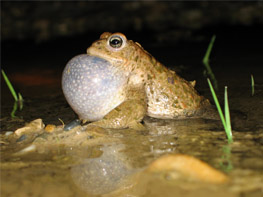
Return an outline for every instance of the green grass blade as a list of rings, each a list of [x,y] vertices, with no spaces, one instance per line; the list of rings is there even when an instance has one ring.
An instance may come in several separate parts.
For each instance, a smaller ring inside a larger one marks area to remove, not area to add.
[[[214,42],[216,38],[216,37],[214,34],[213,37],[212,37],[207,49],[207,50],[203,59],[203,62],[209,62],[209,58],[211,53]]]
[[[225,130],[227,129],[226,122],[221,108],[218,100],[213,87],[209,79],[209,78],[207,79],[212,95],[214,100],[218,111],[219,113],[219,115]]]
[[[20,112],[23,108],[23,98],[21,94],[19,93],[18,92],[18,98],[19,106]]]
[[[251,96],[253,96],[255,91],[254,88],[254,84],[255,86],[254,82],[254,78],[252,74],[251,75],[251,87],[252,89]]]
[[[17,117],[15,115],[15,113],[17,110],[17,102],[15,100],[13,107],[13,109],[11,113],[11,117],[13,118]]]
[[[225,95],[224,99],[225,105],[224,103],[225,107],[225,115],[226,127],[227,129],[225,130],[227,135],[228,141],[231,142],[232,142],[232,132],[231,125],[230,114],[228,102],[228,97],[227,88],[225,85]]]
[[[211,68],[209,63],[209,59],[212,49],[214,42],[216,38],[216,37],[214,34],[213,37],[212,37],[206,52],[202,62],[203,62],[204,65],[206,69],[207,73],[211,79],[213,83],[216,90],[218,89],[218,86],[217,81],[213,72]]]
[[[17,95],[11,83],[8,78],[3,69],[1,71],[5,81],[9,89],[15,100],[16,102],[18,99]]]

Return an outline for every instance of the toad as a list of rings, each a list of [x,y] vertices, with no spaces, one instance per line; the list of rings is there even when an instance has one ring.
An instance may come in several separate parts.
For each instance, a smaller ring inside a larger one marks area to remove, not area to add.
[[[103,114],[103,118],[95,121],[78,115],[84,121],[94,121],[89,124],[107,128],[126,128],[143,129],[141,122],[146,115],[154,118],[165,119],[177,119],[193,117],[204,108],[210,105],[209,101],[198,94],[194,87],[196,82],[189,82],[179,76],[173,71],[169,69],[159,62],[138,43],[127,39],[125,35],[121,33],[114,33],[104,32],[87,50],[88,56],[99,58],[106,61],[110,65],[114,67],[114,76],[121,75],[124,79],[121,85],[121,91],[116,90],[114,101],[115,105],[112,105],[109,112]]]

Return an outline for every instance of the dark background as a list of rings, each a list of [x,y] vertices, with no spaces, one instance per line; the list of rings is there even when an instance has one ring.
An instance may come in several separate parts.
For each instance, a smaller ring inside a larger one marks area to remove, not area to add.
[[[99,38],[100,34],[106,31],[124,33],[127,38],[138,42],[156,58],[169,67],[176,70],[183,64],[187,69],[178,72],[188,80],[194,80],[201,76],[203,68],[201,62],[212,35],[217,36],[211,59],[215,73],[226,72],[233,77],[245,67],[248,78],[252,72],[255,78],[262,78],[263,73],[255,72],[253,68],[262,66],[262,45],[263,1],[151,1],[75,1],[1,1],[1,66],[9,77],[16,90],[21,92],[31,109],[28,120],[42,116],[34,114],[34,110],[44,114],[50,114],[51,119],[64,113],[63,109],[58,108],[59,104],[51,107],[36,108],[46,102],[64,102],[60,85],[62,71],[68,61],[74,56],[85,52],[92,42]],[[8,115],[13,103],[13,99],[1,78],[2,117]],[[207,85],[205,78],[200,78],[197,88],[203,83]],[[218,78],[223,81],[222,87],[228,83],[222,76]],[[37,104],[30,100],[35,98],[39,99]],[[57,109],[56,114],[53,109]]]
[[[2,67],[9,72],[23,70],[27,67],[64,67],[65,63],[73,56],[80,53],[85,53],[86,49],[94,40],[98,39],[100,34],[106,31],[115,32],[122,32],[130,39],[137,41],[145,48],[149,50],[152,49],[153,56],[160,56],[162,60],[174,58],[174,64],[182,64],[173,57],[179,49],[180,55],[187,56],[192,53],[198,56],[203,56],[205,49],[213,34],[217,34],[217,48],[229,48],[224,44],[237,45],[236,50],[240,50],[240,46],[245,50],[258,47],[259,41],[263,41],[261,37],[263,20],[263,1],[242,1],[238,2],[234,1],[185,1],[115,1],[111,2],[95,1],[51,1],[47,2],[43,1],[27,2],[3,1],[1,4],[1,55]],[[160,50],[155,51],[155,47],[164,47],[176,51],[172,57],[164,57]],[[192,47],[198,47],[194,51]],[[190,47],[186,44],[190,42]]]

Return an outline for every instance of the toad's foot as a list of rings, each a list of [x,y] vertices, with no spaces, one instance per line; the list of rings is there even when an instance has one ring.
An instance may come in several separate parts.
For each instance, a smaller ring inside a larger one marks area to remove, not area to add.
[[[140,123],[145,115],[146,113],[146,105],[144,101],[142,100],[127,100],[107,114],[104,118],[98,121],[90,123],[89,125],[94,125],[99,126],[105,128],[113,128],[117,129],[126,128],[131,128],[137,130],[145,130],[146,128]]]

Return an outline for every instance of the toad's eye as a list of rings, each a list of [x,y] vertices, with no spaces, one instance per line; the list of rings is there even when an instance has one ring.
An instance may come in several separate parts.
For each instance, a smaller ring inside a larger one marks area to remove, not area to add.
[[[121,47],[123,43],[123,39],[119,36],[115,35],[116,36],[112,36],[109,40],[109,45],[114,48],[120,48]]]

